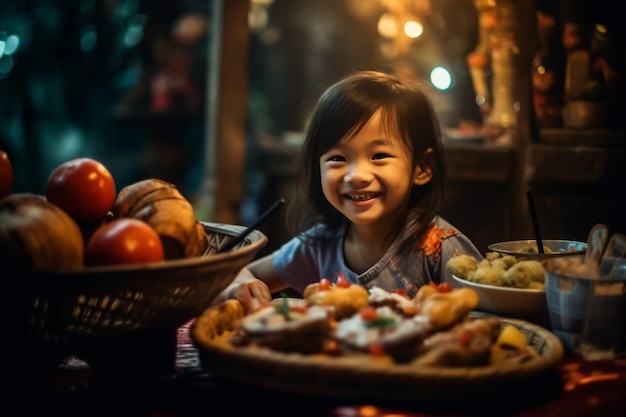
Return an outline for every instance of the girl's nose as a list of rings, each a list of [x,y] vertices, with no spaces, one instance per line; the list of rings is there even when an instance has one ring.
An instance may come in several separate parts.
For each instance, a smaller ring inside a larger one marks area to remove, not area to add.
[[[368,164],[362,163],[351,163],[349,167],[344,179],[347,183],[366,183],[371,181],[372,175],[368,168]]]

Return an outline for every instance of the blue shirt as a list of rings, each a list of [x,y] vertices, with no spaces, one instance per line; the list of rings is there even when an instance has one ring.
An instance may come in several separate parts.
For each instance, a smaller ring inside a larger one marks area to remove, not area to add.
[[[322,244],[313,244],[296,236],[273,253],[272,263],[275,270],[284,282],[300,293],[310,284],[326,278],[335,283],[338,273],[343,274],[350,282],[370,288],[375,286],[391,292],[400,289],[405,290],[407,295],[412,298],[420,287],[432,281],[437,283],[447,282],[456,287],[457,286],[446,266],[448,259],[459,253],[471,255],[480,260],[484,257],[471,241],[457,229],[441,217],[436,217],[428,234],[437,233],[436,239],[426,239],[432,246],[424,246],[424,240],[417,236],[409,242],[412,246],[408,255],[400,255],[400,238],[391,245],[387,253],[374,265],[362,274],[357,274],[346,265],[343,249],[346,229],[331,232],[322,226],[318,227],[333,237]],[[436,242],[433,248],[432,242]]]

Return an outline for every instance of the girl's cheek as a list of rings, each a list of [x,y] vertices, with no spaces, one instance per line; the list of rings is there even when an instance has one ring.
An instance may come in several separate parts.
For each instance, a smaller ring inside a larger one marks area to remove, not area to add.
[[[321,178],[322,182],[329,182],[336,181],[341,175],[340,170],[337,169],[327,168],[326,169],[322,168],[321,173]]]

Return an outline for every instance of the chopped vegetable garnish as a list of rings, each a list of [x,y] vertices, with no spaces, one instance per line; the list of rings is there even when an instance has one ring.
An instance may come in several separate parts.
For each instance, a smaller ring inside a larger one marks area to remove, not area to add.
[[[452,285],[446,282],[443,282],[438,284],[433,281],[432,280],[429,284],[429,285],[436,289],[438,292],[443,293],[451,292],[453,289]]]
[[[282,298],[280,304],[279,302],[277,308],[277,312],[278,312],[284,316],[286,320],[290,320],[289,311],[290,313],[290,308],[288,303],[287,298]]]
[[[384,346],[380,343],[372,343],[369,347],[368,351],[370,355],[375,356],[382,356],[385,352]]]
[[[472,333],[468,330],[464,330],[459,336],[459,344],[464,347],[468,346],[471,341],[472,337]]]
[[[528,341],[526,337],[520,330],[513,326],[507,326],[502,329],[497,339],[496,344],[503,346],[507,346],[521,350],[525,350],[528,345]]]
[[[326,291],[330,289],[331,285],[331,284],[330,280],[326,278],[322,278],[319,283],[319,290],[322,291]]]
[[[367,328],[380,327],[378,328],[384,329],[396,326],[397,322],[393,317],[379,317],[372,320],[365,320],[363,324]]]
[[[407,294],[406,289],[397,289],[393,291],[393,293],[406,297],[408,299],[410,299]]]
[[[374,308],[370,306],[362,308],[361,308],[359,312],[362,319],[365,320],[377,320],[379,316],[375,308]]]
[[[348,280],[343,273],[339,272],[337,274],[337,279],[336,283],[337,287],[343,288],[347,288],[350,287],[351,283]]]

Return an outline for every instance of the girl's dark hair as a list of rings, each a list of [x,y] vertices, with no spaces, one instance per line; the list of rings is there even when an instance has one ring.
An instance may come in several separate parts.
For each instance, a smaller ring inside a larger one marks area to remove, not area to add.
[[[350,75],[331,86],[321,95],[312,113],[303,146],[298,157],[296,194],[288,209],[287,219],[290,232],[296,236],[317,224],[325,224],[332,230],[337,230],[349,221],[327,201],[322,191],[320,168],[320,157],[347,135],[354,135],[362,129],[376,111],[381,110],[383,123],[390,129],[397,129],[403,142],[412,152],[413,165],[432,172],[432,178],[426,185],[413,187],[406,222],[397,227],[411,230],[413,237],[424,232],[440,209],[443,197],[444,163],[439,122],[429,98],[417,82],[404,82],[392,75],[375,71],[360,71]]]

